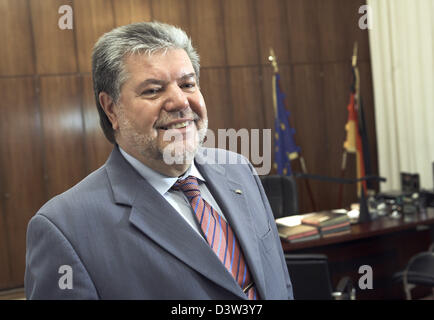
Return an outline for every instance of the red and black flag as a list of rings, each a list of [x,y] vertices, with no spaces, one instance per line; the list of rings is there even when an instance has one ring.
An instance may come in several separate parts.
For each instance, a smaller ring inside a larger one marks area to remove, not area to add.
[[[342,166],[342,176],[346,168],[346,159],[347,153],[352,153],[356,155],[356,175],[358,179],[366,176],[372,174],[372,169],[370,161],[370,157],[369,146],[366,127],[362,99],[360,93],[360,80],[359,71],[357,65],[357,45],[356,43],[354,50],[352,66],[352,76],[353,80],[351,85],[349,101],[347,108],[348,112],[348,119],[345,126],[347,132],[345,141],[343,145],[344,151]],[[367,183],[368,182],[364,181],[357,184],[358,195],[361,196],[361,188],[363,187],[366,195]],[[339,197],[339,207],[342,207],[342,188],[341,186]]]

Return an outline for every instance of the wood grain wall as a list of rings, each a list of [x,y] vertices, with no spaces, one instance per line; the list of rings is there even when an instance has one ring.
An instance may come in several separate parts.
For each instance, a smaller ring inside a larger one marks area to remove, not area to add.
[[[92,90],[90,54],[94,43],[99,36],[117,26],[133,22],[156,20],[179,25],[190,34],[201,55],[201,87],[207,103],[211,129],[226,128],[273,128],[273,117],[271,91],[271,69],[267,61],[269,46],[275,49],[280,66],[283,87],[296,131],[297,142],[301,147],[310,172],[335,176],[339,174],[349,89],[351,79],[350,60],[354,41],[358,41],[362,94],[365,102],[366,116],[375,172],[377,171],[377,159],[371,72],[367,31],[358,29],[358,8],[366,1],[358,0],[0,0],[0,38],[4,44],[0,50],[0,197],[0,289],[22,286],[25,264],[25,236],[28,220],[51,197],[64,191],[104,163],[112,146],[106,141],[99,126]],[[312,182],[312,188],[319,209],[337,207],[337,185]],[[66,4],[73,8],[73,30],[58,29],[59,7]],[[312,210],[303,185],[299,184],[301,212]],[[347,187],[344,193],[345,206],[356,199],[355,188]],[[355,159],[349,159],[347,177],[355,176]]]

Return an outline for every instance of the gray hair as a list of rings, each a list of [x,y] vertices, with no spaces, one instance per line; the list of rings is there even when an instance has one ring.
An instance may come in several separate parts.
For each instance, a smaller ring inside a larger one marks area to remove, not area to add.
[[[105,34],[99,38],[94,47],[92,55],[92,70],[93,84],[96,103],[100,118],[100,124],[106,137],[111,143],[115,143],[115,138],[113,129],[111,123],[99,102],[99,96],[100,92],[105,92],[113,99],[114,103],[118,102],[120,95],[120,91],[122,86],[128,78],[128,74],[125,68],[124,59],[127,55],[138,54],[153,54],[160,51],[166,51],[169,49],[184,49],[190,59],[199,82],[200,63],[198,54],[192,45],[191,40],[183,30],[174,26],[157,22],[142,22],[127,25],[116,28]]]

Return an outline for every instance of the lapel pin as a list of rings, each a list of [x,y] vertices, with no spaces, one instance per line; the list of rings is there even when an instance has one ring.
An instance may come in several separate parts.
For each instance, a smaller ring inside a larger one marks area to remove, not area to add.
[[[242,194],[242,191],[239,189],[235,189],[234,192],[238,194]]]

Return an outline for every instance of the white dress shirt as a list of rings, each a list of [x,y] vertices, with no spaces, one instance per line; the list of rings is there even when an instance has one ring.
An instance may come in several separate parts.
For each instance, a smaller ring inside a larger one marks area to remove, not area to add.
[[[197,178],[202,198],[210,204],[219,214],[226,221],[224,214],[211,194],[206,185],[206,180],[200,173],[193,162],[186,172],[180,177],[172,177],[166,176],[150,168],[135,158],[130,155],[120,147],[118,148],[124,157],[142,177],[148,181],[154,189],[164,197],[185,220],[192,228],[202,236],[198,222],[194,215],[194,212],[187,198],[181,190],[171,190],[171,188],[179,178],[183,179],[189,176],[193,176]]]

